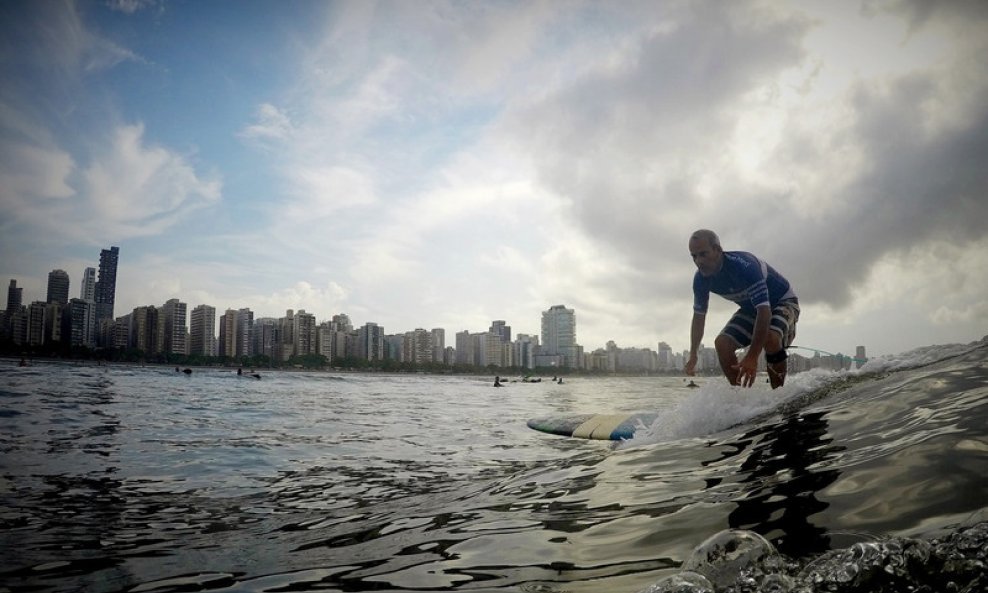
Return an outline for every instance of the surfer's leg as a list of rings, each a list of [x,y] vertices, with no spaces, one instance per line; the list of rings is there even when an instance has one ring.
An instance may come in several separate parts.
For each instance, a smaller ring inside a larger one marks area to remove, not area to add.
[[[784,385],[787,369],[787,353],[785,349],[782,345],[782,338],[775,328],[771,328],[766,339],[765,353],[766,367],[772,389],[780,387]]]
[[[734,338],[726,334],[722,333],[715,340],[715,346],[718,356],[719,362],[726,378],[731,385],[738,385],[738,377],[739,371],[736,367],[738,363],[737,357],[735,352],[738,346]]]
[[[739,371],[735,368],[738,364],[736,350],[750,345],[754,324],[754,317],[738,309],[722,330],[715,340],[715,346],[720,364],[725,376],[730,384],[739,385],[738,379]]]
[[[786,349],[793,341],[800,310],[796,300],[781,302],[774,308],[765,347],[765,359],[771,387],[775,389],[784,385],[787,369],[787,354]]]

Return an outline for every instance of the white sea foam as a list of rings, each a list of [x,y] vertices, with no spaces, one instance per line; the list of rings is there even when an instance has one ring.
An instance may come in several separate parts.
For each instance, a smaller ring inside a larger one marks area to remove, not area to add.
[[[750,388],[733,387],[721,379],[711,379],[685,397],[674,408],[663,413],[649,426],[638,430],[633,438],[622,443],[620,447],[632,447],[711,435],[746,422],[777,409],[801,396],[815,392],[829,385],[857,376],[892,372],[924,365],[966,353],[982,344],[930,346],[894,355],[880,357],[870,360],[859,368],[843,371],[817,369],[790,375],[785,386],[772,391],[767,384],[759,383]]]
[[[645,445],[713,434],[745,422],[773,410],[788,401],[842,379],[847,373],[815,369],[808,372],[792,375],[784,387],[773,391],[767,384],[758,384],[750,388],[734,387],[719,379],[711,379],[680,401],[676,407],[660,415],[651,426],[638,430],[633,438],[623,443],[624,447]]]

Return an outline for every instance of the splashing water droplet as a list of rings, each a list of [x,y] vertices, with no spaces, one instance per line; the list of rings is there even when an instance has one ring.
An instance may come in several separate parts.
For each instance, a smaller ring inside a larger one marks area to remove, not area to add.
[[[767,560],[778,555],[773,545],[759,534],[744,530],[726,530],[713,535],[698,546],[683,566],[684,570],[696,572],[706,577],[718,588],[726,587],[734,583],[739,574],[747,574],[757,580],[763,576],[758,567]]]
[[[714,593],[714,587],[707,578],[700,574],[690,571],[683,571],[683,572],[667,577],[639,592],[642,593]]]

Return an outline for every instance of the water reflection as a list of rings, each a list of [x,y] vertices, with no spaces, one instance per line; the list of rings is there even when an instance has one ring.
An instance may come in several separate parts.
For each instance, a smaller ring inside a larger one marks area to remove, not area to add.
[[[816,554],[830,549],[831,542],[826,529],[813,524],[809,518],[828,507],[828,503],[818,500],[816,494],[837,480],[840,474],[839,470],[827,468],[827,461],[834,460],[844,447],[832,444],[833,438],[827,438],[828,426],[823,412],[790,416],[780,423],[760,428],[743,435],[736,451],[726,456],[738,455],[750,446],[750,451],[738,470],[742,476],[740,483],[746,485],[740,497],[734,501],[738,505],[727,517],[732,528],[753,530],[771,540],[780,552],[795,558]]]

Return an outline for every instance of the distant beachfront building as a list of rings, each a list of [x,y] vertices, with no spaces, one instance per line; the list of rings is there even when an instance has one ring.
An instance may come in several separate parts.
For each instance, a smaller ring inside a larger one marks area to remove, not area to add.
[[[474,345],[472,337],[469,331],[464,330],[455,334],[455,364],[474,364]]]
[[[44,331],[48,302],[36,301],[28,305],[27,337],[26,340],[27,345],[34,346],[40,346],[45,343],[44,336]]]
[[[95,284],[94,297],[95,295],[97,326],[101,320],[113,320],[113,314],[119,254],[119,248],[113,245],[111,249],[101,249],[98,279]]]
[[[665,342],[659,342],[658,347],[658,370],[671,370],[675,369],[675,359],[670,345]]]
[[[292,351],[294,356],[302,356],[316,353],[317,341],[317,328],[316,319],[314,314],[307,313],[303,310],[299,310],[293,317],[293,347]]]
[[[124,350],[130,347],[130,333],[132,314],[127,314],[109,322],[105,322],[107,327],[106,329],[107,343],[110,347],[122,350]]]
[[[855,368],[861,368],[861,366],[867,362],[866,350],[865,346],[856,346],[855,363]]]
[[[492,334],[496,335],[503,342],[511,342],[511,326],[507,326],[505,320],[494,320],[489,330]]]
[[[188,354],[186,336],[187,304],[182,302],[178,299],[169,299],[161,309],[161,322],[163,326],[162,336],[163,342],[162,351],[167,354]]]
[[[16,279],[11,279],[8,290],[7,303],[6,310],[8,314],[12,314],[20,308],[22,304],[22,300],[23,288],[17,287]]]
[[[358,331],[357,345],[358,349],[357,358],[370,361],[379,361],[384,359],[385,336],[383,327],[373,322],[368,322]]]
[[[193,308],[190,319],[189,348],[189,354],[203,356],[216,356],[215,315],[216,311],[214,307],[203,304]]]
[[[68,273],[60,269],[55,269],[50,272],[48,276],[46,303],[56,303],[64,306],[68,304],[70,279]]]
[[[505,358],[505,352],[501,335],[490,332],[486,332],[479,334],[475,334],[476,341],[475,346],[475,353],[477,366],[485,367],[490,366],[500,367],[509,366]]]
[[[347,318],[346,323],[342,323],[339,316],[334,316],[332,321],[327,321],[320,324],[317,331],[317,354],[324,356],[327,360],[331,362],[339,359],[346,358],[346,349],[347,339],[349,334],[344,329],[349,322]]]
[[[248,307],[237,310],[229,309],[220,318],[220,324],[218,342],[218,355],[233,358],[240,358],[253,356],[252,343],[253,321],[253,313]]]
[[[96,346],[96,304],[92,301],[74,298],[69,301],[67,311],[63,314],[68,321],[62,331],[63,339],[67,338],[71,346],[80,346],[92,348]]]
[[[252,347],[252,337],[254,316],[252,311],[248,308],[242,308],[237,311],[236,337],[236,357],[249,357],[254,355]]]
[[[255,356],[263,356],[273,361],[278,360],[281,352],[279,343],[280,329],[280,324],[278,319],[270,317],[263,317],[254,320],[253,333],[253,344],[252,348]]]
[[[513,358],[517,366],[527,369],[535,369],[535,356],[539,346],[539,337],[525,334],[519,334],[513,344]]]
[[[582,349],[576,342],[576,320],[575,311],[567,308],[563,305],[554,305],[542,314],[541,328],[542,348],[536,362],[538,366],[553,366],[575,368],[579,367],[582,357]]]
[[[161,335],[159,328],[159,319],[160,311],[153,305],[136,307],[131,314],[131,324],[130,329],[131,333],[130,342],[131,347],[141,351],[147,356],[151,356],[161,352],[162,342],[158,340]]]
[[[354,328],[352,322],[347,314],[342,313],[333,316],[332,321],[333,327],[338,331],[349,334],[349,333],[353,332]]]
[[[95,301],[96,268],[88,267],[84,269],[79,298],[90,301]]]
[[[394,334],[384,336],[384,359],[400,362],[405,362],[405,349],[406,335]]]
[[[443,363],[447,362],[445,359],[445,330],[440,328],[433,328],[431,332],[432,362],[437,363]]]

